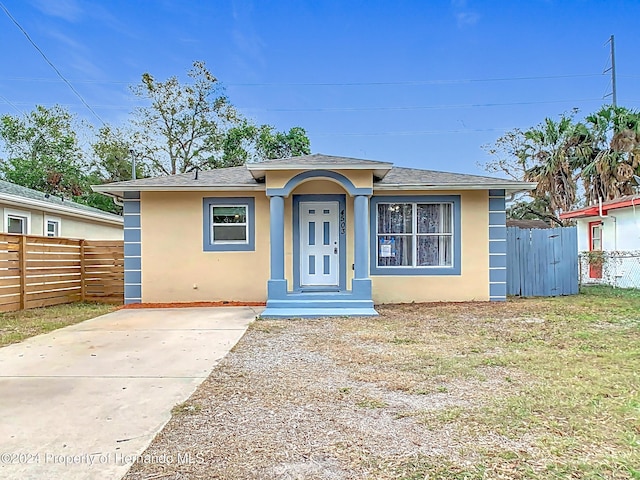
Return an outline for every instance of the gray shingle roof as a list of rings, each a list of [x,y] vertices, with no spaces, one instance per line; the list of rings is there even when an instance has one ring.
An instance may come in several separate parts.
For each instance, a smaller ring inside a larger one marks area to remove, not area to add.
[[[436,186],[457,185],[491,185],[496,183],[517,185],[521,183],[516,181],[484,176],[464,174],[429,170],[399,167],[393,167],[383,179],[376,182],[375,185],[432,185]]]
[[[133,180],[118,182],[107,184],[110,187],[160,187],[164,186],[171,187],[207,187],[235,185],[256,185],[257,183],[245,166],[238,166],[202,171],[198,171],[198,179],[195,178],[195,172],[166,176],[162,176]]]
[[[313,154],[309,155],[299,156],[280,159],[267,160],[262,162],[253,163],[246,165],[250,168],[259,168],[262,166],[292,166],[290,165],[300,166],[309,165],[307,166],[324,165],[334,165],[340,168],[347,169],[350,167],[369,167],[374,168],[387,167],[391,167],[393,163],[370,160],[359,159],[348,157],[334,156],[322,154]]]
[[[2,180],[0,180],[0,194],[6,194],[47,203],[54,206],[64,207],[91,214],[97,214],[111,216],[115,219],[122,217],[102,210],[78,203],[68,199],[63,200],[59,197],[43,193],[39,191]]]
[[[156,190],[181,188],[188,189],[227,188],[236,187],[240,189],[263,189],[265,185],[253,177],[262,177],[267,170],[287,169],[306,166],[310,170],[314,168],[330,168],[334,165],[336,169],[369,169],[384,179],[374,181],[374,188],[395,185],[404,186],[445,187],[449,185],[454,186],[482,188],[485,184],[488,188],[524,188],[525,183],[491,177],[398,167],[393,167],[391,163],[357,159],[319,154],[310,155],[252,163],[242,166],[200,171],[196,180],[195,172],[113,183],[94,187],[95,191],[108,192],[114,195],[120,195],[125,191],[151,189]]]

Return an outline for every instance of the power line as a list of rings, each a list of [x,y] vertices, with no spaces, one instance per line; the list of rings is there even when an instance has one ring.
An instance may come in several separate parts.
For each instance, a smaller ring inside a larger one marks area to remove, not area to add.
[[[10,19],[25,36],[32,45],[41,55],[56,73],[64,83],[66,83],[72,91],[80,100],[87,109],[103,124],[105,123],[101,118],[84,99],[68,80],[67,80],[46,55],[37,45],[26,31],[12,15],[4,4],[0,1],[0,7]]]
[[[476,108],[529,105],[566,103],[581,102],[601,101],[601,98],[591,98],[589,99],[557,100],[545,101],[516,102],[500,103],[466,104],[431,105],[415,106],[391,107],[337,107],[315,108],[277,108],[255,109],[248,107],[237,107],[254,112],[317,112],[334,112],[379,111],[399,111],[420,110],[443,109],[453,109]]]
[[[239,110],[254,112],[318,112],[322,113],[343,112],[376,111],[400,111],[423,110],[451,109],[482,108],[549,104],[570,103],[599,102],[603,98],[589,98],[585,99],[572,99],[541,101],[507,102],[503,103],[456,104],[434,105],[403,106],[377,107],[321,107],[299,108],[255,108],[248,106],[236,106]],[[136,108],[143,105],[130,104],[128,105],[106,104],[94,104],[92,108],[109,109],[125,109]],[[77,107],[79,104],[68,103],[60,104],[56,104],[65,107]],[[27,106],[37,102],[15,102],[15,105],[22,105]],[[46,106],[55,105],[48,103],[37,103]]]
[[[17,106],[2,95],[0,95],[0,99],[4,101],[5,103],[9,105],[20,114],[24,114],[24,112],[20,110]]]
[[[377,82],[287,82],[283,83],[275,82],[233,83],[221,82],[223,86],[232,87],[284,87],[307,86],[409,86],[438,85],[450,85],[476,83],[535,80],[556,79],[584,78],[591,77],[601,77],[605,75],[604,73],[593,73],[591,74],[575,74],[542,76],[498,77],[494,78],[466,79],[428,80],[399,81]],[[136,82],[117,80],[74,79],[74,83],[98,84],[118,84],[129,85]],[[54,82],[58,80],[53,79],[33,77],[0,77],[4,80],[15,81],[50,82]]]
[[[346,136],[350,137],[361,136],[371,137],[380,136],[404,136],[427,135],[454,134],[464,133],[467,134],[471,133],[496,132],[501,132],[511,130],[515,127],[506,127],[502,128],[496,127],[497,128],[473,129],[463,129],[441,130],[411,131],[379,132],[370,133],[364,132],[360,133],[356,132],[329,132],[319,133],[307,132],[311,135],[320,137],[337,136]]]

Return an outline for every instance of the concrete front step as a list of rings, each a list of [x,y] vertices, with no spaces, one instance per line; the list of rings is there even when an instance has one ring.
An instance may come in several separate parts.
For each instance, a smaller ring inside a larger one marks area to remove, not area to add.
[[[267,306],[261,315],[262,318],[309,318],[332,317],[359,316],[379,316],[374,307],[366,308],[342,307],[308,308],[297,307],[283,308],[276,308]]]

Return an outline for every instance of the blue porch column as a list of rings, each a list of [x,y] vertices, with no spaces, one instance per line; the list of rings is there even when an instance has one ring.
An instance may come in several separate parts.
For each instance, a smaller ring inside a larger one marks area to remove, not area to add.
[[[270,278],[268,282],[268,300],[285,298],[287,292],[287,288],[284,272],[284,196],[270,196]]]
[[[369,277],[368,258],[369,254],[369,227],[368,223],[369,215],[369,198],[365,195],[356,195],[354,198],[354,253],[355,258],[354,271],[354,277],[352,285],[353,294],[361,298],[371,299],[372,291],[371,280]]]

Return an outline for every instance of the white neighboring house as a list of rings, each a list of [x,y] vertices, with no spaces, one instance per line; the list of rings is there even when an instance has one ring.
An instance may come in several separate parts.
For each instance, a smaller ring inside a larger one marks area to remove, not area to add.
[[[0,232],[55,237],[79,238],[93,240],[123,240],[123,216],[113,214],[66,199],[50,195],[5,181],[0,180],[0,211],[2,222],[0,226]]]
[[[577,222],[578,245],[579,252],[587,252],[602,251],[604,255],[604,262],[601,266],[591,265],[585,260],[594,254],[585,254],[582,271],[582,283],[606,283],[621,287],[629,287],[640,288],[640,193],[604,202],[600,205],[595,205],[564,213],[560,215],[561,219],[573,219]]]

